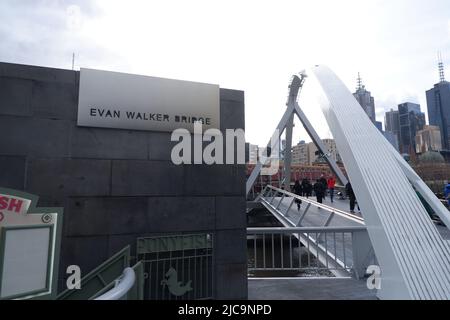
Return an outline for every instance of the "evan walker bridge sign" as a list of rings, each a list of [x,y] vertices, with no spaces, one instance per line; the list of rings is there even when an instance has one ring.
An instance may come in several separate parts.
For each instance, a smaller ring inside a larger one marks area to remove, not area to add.
[[[200,121],[207,129],[215,128],[220,130],[220,87],[216,85],[128,74],[87,69],[81,69],[78,112],[78,125],[82,126],[170,132],[176,129],[183,128],[192,132],[196,121]]]

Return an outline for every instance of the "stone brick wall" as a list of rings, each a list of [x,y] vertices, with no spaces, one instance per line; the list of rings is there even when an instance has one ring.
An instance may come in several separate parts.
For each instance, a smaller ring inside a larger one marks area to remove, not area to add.
[[[60,267],[60,288],[64,282],[66,265],[79,264],[85,274],[128,244],[132,245],[132,255],[135,251],[136,237],[172,232],[212,232],[215,236],[215,299],[241,299],[247,297],[247,279],[245,193],[245,167],[241,165],[188,165],[176,166],[169,160],[172,144],[169,133],[76,127],[78,97],[79,72],[39,67],[0,63],[0,186],[25,191],[40,196],[39,206],[64,207],[64,220]],[[221,129],[244,128],[244,95],[242,91],[220,89]]]

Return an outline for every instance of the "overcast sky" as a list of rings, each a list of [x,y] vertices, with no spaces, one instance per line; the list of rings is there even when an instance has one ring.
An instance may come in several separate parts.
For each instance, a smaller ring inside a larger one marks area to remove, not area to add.
[[[426,111],[425,91],[438,81],[437,52],[441,50],[449,79],[450,53],[450,0],[333,0],[255,1],[233,0],[222,1],[204,0],[175,1],[53,0],[0,0],[0,61],[71,69],[72,52],[76,53],[76,68],[86,67],[219,84],[224,88],[244,90],[246,102],[246,127],[247,141],[261,145],[266,143],[284,110],[289,82],[292,74],[315,64],[327,64],[337,73],[352,91],[355,89],[357,72],[361,72],[364,83],[375,97],[378,120],[382,120],[385,109],[396,108],[397,104],[408,101],[421,103],[422,111]],[[297,125],[294,141],[307,138]],[[322,137],[330,136],[327,129],[317,128]]]

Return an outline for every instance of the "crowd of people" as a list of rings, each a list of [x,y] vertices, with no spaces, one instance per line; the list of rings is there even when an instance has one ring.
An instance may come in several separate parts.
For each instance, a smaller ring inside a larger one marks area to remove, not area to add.
[[[330,175],[327,179],[323,173],[320,178],[313,183],[307,178],[300,180],[295,181],[293,192],[297,195],[308,198],[314,195],[318,203],[322,203],[328,193],[331,203],[335,202],[334,201],[336,180],[334,176]],[[354,192],[352,186],[350,182],[348,182],[345,187],[345,193],[349,200],[350,208],[350,213],[355,214],[355,207],[357,208],[359,213],[361,213],[361,210],[359,206]],[[450,182],[444,186],[444,198],[447,203],[447,205],[450,209]],[[296,203],[299,211],[301,207],[301,200],[297,198]],[[425,203],[425,200],[421,199],[421,201]],[[345,197],[340,198],[345,200]],[[419,193],[419,197],[421,197]]]
[[[293,192],[297,195],[308,198],[314,194],[318,203],[322,203],[328,193],[331,203],[335,202],[334,201],[336,181],[335,177],[331,175],[327,178],[322,174],[320,178],[313,183],[307,178],[302,179],[302,181],[296,180],[293,188]],[[357,204],[356,197],[353,191],[352,187],[349,182],[345,187],[347,195],[350,201],[350,212],[355,214],[355,206],[358,206],[358,210],[360,211],[359,205]],[[301,207],[301,200],[297,198],[296,203],[299,211]]]

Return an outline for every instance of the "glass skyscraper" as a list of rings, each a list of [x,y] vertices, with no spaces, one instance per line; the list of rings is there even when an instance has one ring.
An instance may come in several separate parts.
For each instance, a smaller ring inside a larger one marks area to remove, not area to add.
[[[429,122],[430,125],[437,126],[439,127],[441,134],[441,140],[443,149],[450,150],[450,82],[446,81],[442,79],[443,81],[437,84],[431,89],[426,92],[428,112]]]
[[[417,132],[423,129],[425,125],[425,114],[421,112],[419,104],[407,102],[401,104],[398,106],[399,116],[399,133],[400,137],[399,142],[400,152],[404,154],[415,154],[415,139]]]
[[[366,90],[365,86],[360,83],[360,84],[355,93],[353,94],[356,99],[364,110],[373,123],[375,124],[376,120],[375,109],[375,103],[370,91]]]
[[[399,134],[399,114],[398,110],[395,110],[391,109],[391,110],[385,113],[385,130],[393,133],[398,136]]]

